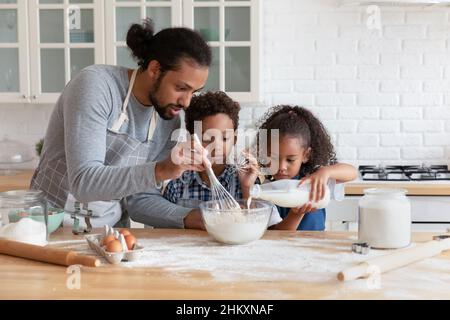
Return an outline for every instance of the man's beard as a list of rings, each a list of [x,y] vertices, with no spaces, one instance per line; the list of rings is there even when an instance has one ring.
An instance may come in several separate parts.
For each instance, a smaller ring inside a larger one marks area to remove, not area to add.
[[[180,105],[170,103],[170,104],[163,106],[159,102],[157,97],[156,96],[160,88],[161,81],[165,74],[161,74],[149,94],[149,99],[152,104],[152,105],[162,119],[167,120],[171,120],[177,116],[173,116],[168,112],[170,108],[182,109],[186,108]]]

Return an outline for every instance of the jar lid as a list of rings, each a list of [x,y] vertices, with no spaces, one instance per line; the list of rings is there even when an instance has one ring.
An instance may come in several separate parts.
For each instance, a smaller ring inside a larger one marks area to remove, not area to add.
[[[405,195],[406,195],[407,191],[406,189],[396,188],[367,188],[369,189],[364,189],[364,194],[369,195],[392,196]]]
[[[24,202],[29,202],[38,201],[44,199],[45,199],[44,192],[39,190],[12,190],[14,191],[1,192],[0,195],[0,201],[5,202],[3,203]]]

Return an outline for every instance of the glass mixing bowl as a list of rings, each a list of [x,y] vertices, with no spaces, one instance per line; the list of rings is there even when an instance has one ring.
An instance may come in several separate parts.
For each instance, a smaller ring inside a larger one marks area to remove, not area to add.
[[[34,159],[34,155],[32,149],[27,145],[19,141],[8,139],[10,138],[6,137],[0,141],[0,175],[15,175],[20,172],[21,165],[30,162]]]
[[[218,201],[214,200],[200,203],[200,208],[205,226],[207,231],[216,241],[227,244],[244,244],[261,238],[267,229],[273,205],[268,202],[260,200],[253,200],[248,210],[246,200],[238,200],[242,210],[219,210]]]

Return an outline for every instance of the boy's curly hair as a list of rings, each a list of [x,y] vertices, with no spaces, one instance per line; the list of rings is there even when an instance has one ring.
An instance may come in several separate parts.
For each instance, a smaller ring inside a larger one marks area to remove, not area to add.
[[[192,135],[194,132],[194,121],[200,121],[209,116],[212,116],[221,113],[228,115],[233,122],[234,130],[238,128],[240,107],[239,103],[234,101],[227,95],[224,92],[219,91],[215,92],[205,92],[193,97],[189,106],[185,112],[185,120],[186,128]]]
[[[258,129],[267,129],[267,133],[270,137],[270,130],[278,128],[280,137],[287,136],[300,137],[302,143],[304,148],[310,147],[311,151],[309,161],[301,166],[301,170],[304,174],[308,174],[312,173],[320,167],[332,164],[337,162],[336,154],[329,135],[327,131],[319,119],[314,116],[310,111],[302,107],[286,105],[279,105],[270,109],[259,122]]]

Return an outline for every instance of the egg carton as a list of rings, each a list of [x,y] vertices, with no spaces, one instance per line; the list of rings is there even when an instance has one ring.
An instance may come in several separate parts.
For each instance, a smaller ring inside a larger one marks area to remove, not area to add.
[[[103,234],[87,235],[86,239],[90,247],[100,255],[104,257],[109,263],[114,264],[118,264],[124,261],[135,261],[139,259],[142,255],[145,248],[136,243],[133,250],[127,250],[126,244],[123,235],[119,235],[119,233],[111,228],[112,231],[107,231]],[[101,244],[102,239],[109,234],[115,234],[120,241],[123,247],[127,251],[117,252],[109,252],[104,249]]]

